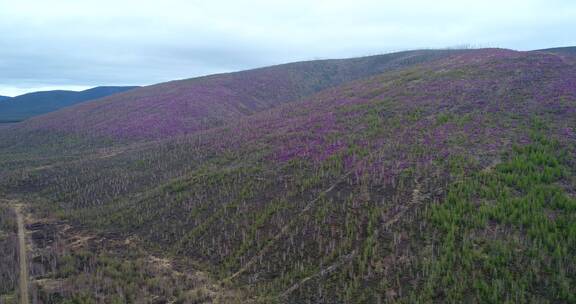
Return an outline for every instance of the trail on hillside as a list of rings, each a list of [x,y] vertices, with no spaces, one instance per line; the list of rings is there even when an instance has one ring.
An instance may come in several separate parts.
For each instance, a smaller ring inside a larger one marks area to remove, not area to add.
[[[296,218],[298,218],[304,214],[312,208],[322,197],[332,191],[350,175],[351,175],[353,171],[349,171],[344,174],[335,182],[327,189],[321,192],[302,209],[294,218],[281,228],[279,232],[269,240],[267,244],[256,254],[242,267],[235,273],[220,282],[228,282],[236,278],[241,275],[245,272],[251,267],[267,253],[268,253],[276,242],[287,233],[290,228],[296,223]]]
[[[16,214],[17,220],[18,237],[19,245],[19,257],[20,277],[19,275],[20,303],[23,304],[29,304],[29,291],[27,259],[26,244],[25,233],[24,220],[21,209],[23,207],[20,205],[13,205],[13,208]]]
[[[73,160],[58,161],[45,165],[34,167],[25,169],[30,172],[33,172],[52,168],[63,165],[69,165],[73,163],[79,163],[88,161],[101,160],[114,157],[120,154],[139,147],[145,144],[137,143],[139,144],[132,144],[127,146],[108,149],[100,149],[90,154],[86,155],[79,159]]]
[[[327,267],[324,268],[312,275],[306,277],[296,283],[280,294],[279,299],[285,298],[298,289],[308,281],[320,277],[322,277],[331,273],[338,269],[339,267],[355,258],[357,254],[357,250],[353,250],[352,252],[339,258],[336,262]],[[387,229],[403,218],[404,214],[414,207],[422,204],[423,197],[421,185],[416,178],[415,183],[415,187],[412,192],[412,199],[408,204],[404,206],[394,215],[380,226]]]
[[[296,283],[280,294],[279,299],[288,297],[291,293],[298,289],[308,281],[310,280],[330,274],[335,271],[341,266],[355,258],[357,254],[357,250],[353,250],[352,252],[339,258],[336,262],[329,266],[324,268],[312,275],[308,276]]]

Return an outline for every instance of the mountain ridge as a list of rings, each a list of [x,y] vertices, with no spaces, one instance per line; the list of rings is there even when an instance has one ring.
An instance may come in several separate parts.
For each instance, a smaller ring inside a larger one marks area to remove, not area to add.
[[[142,88],[130,93],[102,99],[31,120],[21,127],[35,130],[61,130],[72,129],[107,136],[128,139],[132,138],[149,139],[192,133],[223,125],[227,122],[289,102],[296,101],[319,91],[350,81],[430,60],[434,60],[465,51],[461,50],[420,50],[358,58],[326,60],[291,63],[238,72],[213,75],[184,80],[173,81]]]
[[[7,99],[0,106],[0,121],[9,122],[18,122],[36,116],[51,112],[86,101],[99,98],[113,94],[119,93],[137,88],[134,86],[101,86],[81,91],[58,90],[34,92],[21,95]]]
[[[570,46],[566,47],[560,47],[544,49],[537,50],[535,51],[542,52],[546,52],[559,54],[568,55],[576,55],[576,47],[574,46]]]

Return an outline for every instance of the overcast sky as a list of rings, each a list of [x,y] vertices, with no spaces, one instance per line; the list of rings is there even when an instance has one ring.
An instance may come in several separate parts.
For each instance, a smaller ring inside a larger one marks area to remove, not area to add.
[[[478,1],[456,0],[251,0],[166,0],[158,1],[136,0],[0,0],[0,95],[16,95],[31,91],[56,88],[79,89],[101,85],[143,85],[195,76],[308,59],[349,57],[420,48],[438,48],[468,45],[479,47],[499,47],[523,50],[572,45],[576,45],[576,0],[486,0]]]

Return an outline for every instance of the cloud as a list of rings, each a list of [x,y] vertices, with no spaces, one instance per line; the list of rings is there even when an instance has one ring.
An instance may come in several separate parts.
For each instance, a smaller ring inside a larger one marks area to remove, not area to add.
[[[334,0],[282,0],[270,1],[258,0],[230,1],[166,0],[162,1],[130,0],[1,0],[0,8],[0,93],[32,91],[42,87],[87,87],[99,85],[141,85],[220,72],[238,70],[292,61],[319,58],[349,57],[400,50],[429,47],[443,47],[467,44],[478,46],[496,46],[523,50],[576,44],[576,40],[568,29],[576,28],[576,2],[569,0],[533,0],[485,1],[365,0],[346,1]]]

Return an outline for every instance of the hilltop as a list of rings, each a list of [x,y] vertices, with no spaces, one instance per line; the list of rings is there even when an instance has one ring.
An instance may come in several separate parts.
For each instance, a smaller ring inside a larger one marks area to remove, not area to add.
[[[215,75],[176,81],[140,88],[121,95],[113,96],[76,106],[29,121],[21,127],[28,130],[74,131],[79,133],[125,139],[155,139],[198,132],[222,125],[234,120],[290,102],[300,100],[322,90],[355,80],[425,62],[440,59],[463,51],[453,50],[425,50],[396,53],[359,58],[336,60],[324,60],[294,63],[232,73]]]

